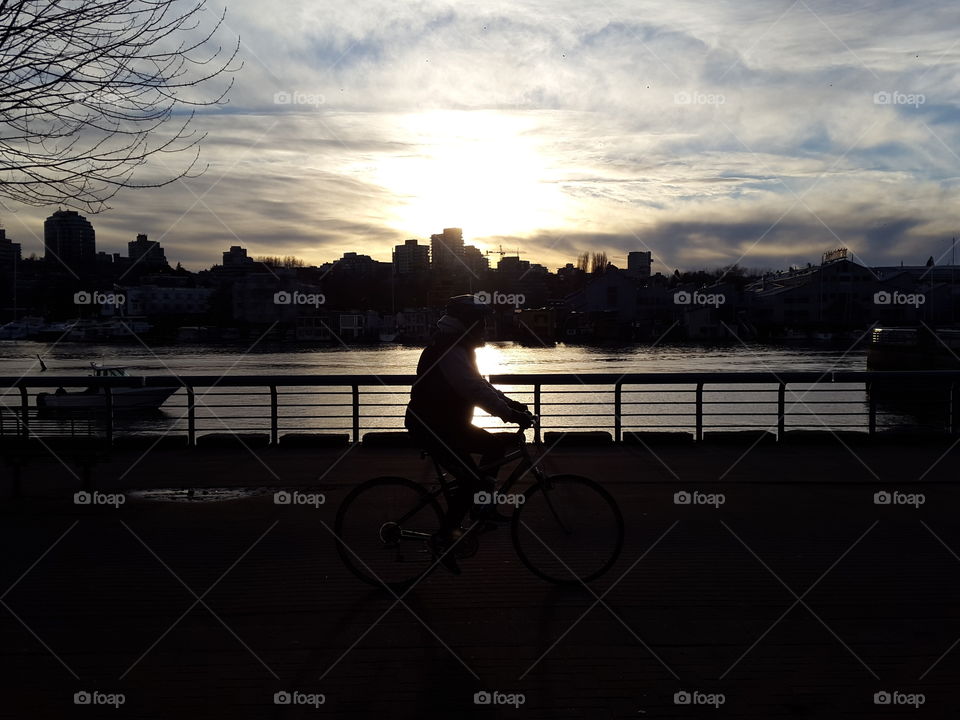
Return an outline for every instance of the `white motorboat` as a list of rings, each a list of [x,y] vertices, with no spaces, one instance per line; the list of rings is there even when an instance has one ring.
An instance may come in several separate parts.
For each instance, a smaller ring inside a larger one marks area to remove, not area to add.
[[[24,322],[11,322],[4,325],[0,326],[0,340],[15,340],[26,339],[29,335],[29,328]]]
[[[53,393],[38,393],[36,401],[38,409],[54,409],[61,410],[106,409],[106,393],[102,387],[91,386],[82,391],[70,392],[60,387]],[[112,404],[115,409],[135,409],[142,410],[159,409],[164,402],[179,389],[179,385],[169,387],[111,387]],[[109,367],[91,363],[94,372],[92,376],[100,378],[130,376],[123,367]]]

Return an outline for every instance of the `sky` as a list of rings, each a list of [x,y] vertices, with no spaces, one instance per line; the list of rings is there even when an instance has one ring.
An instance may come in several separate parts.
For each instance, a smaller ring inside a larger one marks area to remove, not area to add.
[[[210,11],[227,8],[226,23],[216,36],[226,45],[239,36],[243,68],[235,73],[228,105],[199,112],[193,126],[207,134],[201,150],[204,175],[159,188],[121,191],[100,214],[87,215],[96,228],[98,250],[126,253],[126,243],[141,232],[162,243],[169,261],[197,271],[214,263],[230,245],[244,245],[252,255],[295,255],[314,265],[333,260],[351,250],[389,261],[392,245],[462,226],[466,242],[490,251],[505,250],[556,270],[585,251],[602,251],[622,267],[630,250],[651,250],[656,273],[737,264],[759,270],[819,261],[822,252],[846,246],[857,261],[873,265],[949,263],[951,239],[960,233],[960,36],[956,31],[960,11],[953,2],[763,0],[581,3],[568,0],[398,3],[386,0],[312,1],[209,0]],[[54,210],[8,204],[1,217],[9,238],[22,243],[24,255],[42,251],[42,220]],[[147,166],[135,179],[150,180],[175,170],[183,160],[168,155]]]

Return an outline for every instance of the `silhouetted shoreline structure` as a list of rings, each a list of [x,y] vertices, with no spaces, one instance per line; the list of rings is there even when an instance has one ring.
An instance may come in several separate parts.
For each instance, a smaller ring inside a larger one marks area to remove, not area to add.
[[[142,233],[128,244],[128,257],[96,251],[93,224],[74,211],[58,211],[45,221],[45,257],[22,259],[18,244],[0,237],[0,319],[8,325],[32,316],[32,325],[81,318],[94,322],[117,313],[139,321],[147,334],[167,340],[227,340],[258,337],[269,329],[268,339],[313,342],[376,342],[381,336],[419,343],[428,340],[447,298],[462,293],[481,293],[494,308],[491,337],[535,343],[633,341],[738,342],[748,340],[852,343],[877,324],[948,327],[960,322],[956,266],[936,266],[932,258],[924,265],[868,267],[854,261],[844,247],[824,254],[819,263],[775,272],[751,273],[738,267],[667,275],[654,271],[650,250],[628,251],[625,270],[609,262],[603,253],[586,254],[554,272],[502,247],[484,252],[464,242],[463,228],[446,228],[430,237],[429,246],[413,238],[393,247],[391,263],[349,250],[338,260],[311,267],[294,258],[254,258],[239,244],[223,252],[222,263],[198,272],[170,267],[162,247]],[[123,293],[131,302],[112,308],[74,303],[77,292]],[[24,338],[31,329],[0,330],[0,337]],[[489,262],[490,254],[499,255],[495,268]]]

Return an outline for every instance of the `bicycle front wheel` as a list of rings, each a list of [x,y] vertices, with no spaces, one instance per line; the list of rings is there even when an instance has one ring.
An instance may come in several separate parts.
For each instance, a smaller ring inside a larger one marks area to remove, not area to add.
[[[525,500],[514,513],[512,523],[512,539],[520,560],[536,575],[550,582],[561,585],[578,584],[596,579],[608,570],[620,555],[624,537],[624,525],[622,515],[613,497],[597,483],[585,477],[573,475],[556,475],[536,483],[524,495]]]
[[[339,508],[335,524],[338,553],[349,570],[361,580],[377,587],[387,586],[395,590],[402,590],[419,578],[435,564],[426,542],[439,528],[442,516],[440,504],[420,485],[401,477],[379,477],[361,484],[349,493]]]

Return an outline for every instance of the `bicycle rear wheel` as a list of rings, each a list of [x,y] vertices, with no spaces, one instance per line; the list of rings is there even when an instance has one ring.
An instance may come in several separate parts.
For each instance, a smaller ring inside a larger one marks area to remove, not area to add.
[[[625,531],[622,515],[613,497],[597,483],[585,477],[573,475],[557,475],[538,482],[525,492],[525,500],[514,513],[511,527],[514,546],[522,562],[536,575],[550,582],[561,585],[578,584],[595,579],[607,571],[620,555]]]
[[[401,477],[380,477],[364,482],[349,493],[338,510],[335,525],[338,553],[349,570],[360,579],[379,588],[385,584],[395,590],[402,590],[419,578],[434,565],[434,559],[425,542],[440,527],[442,512],[439,502],[420,485]]]

